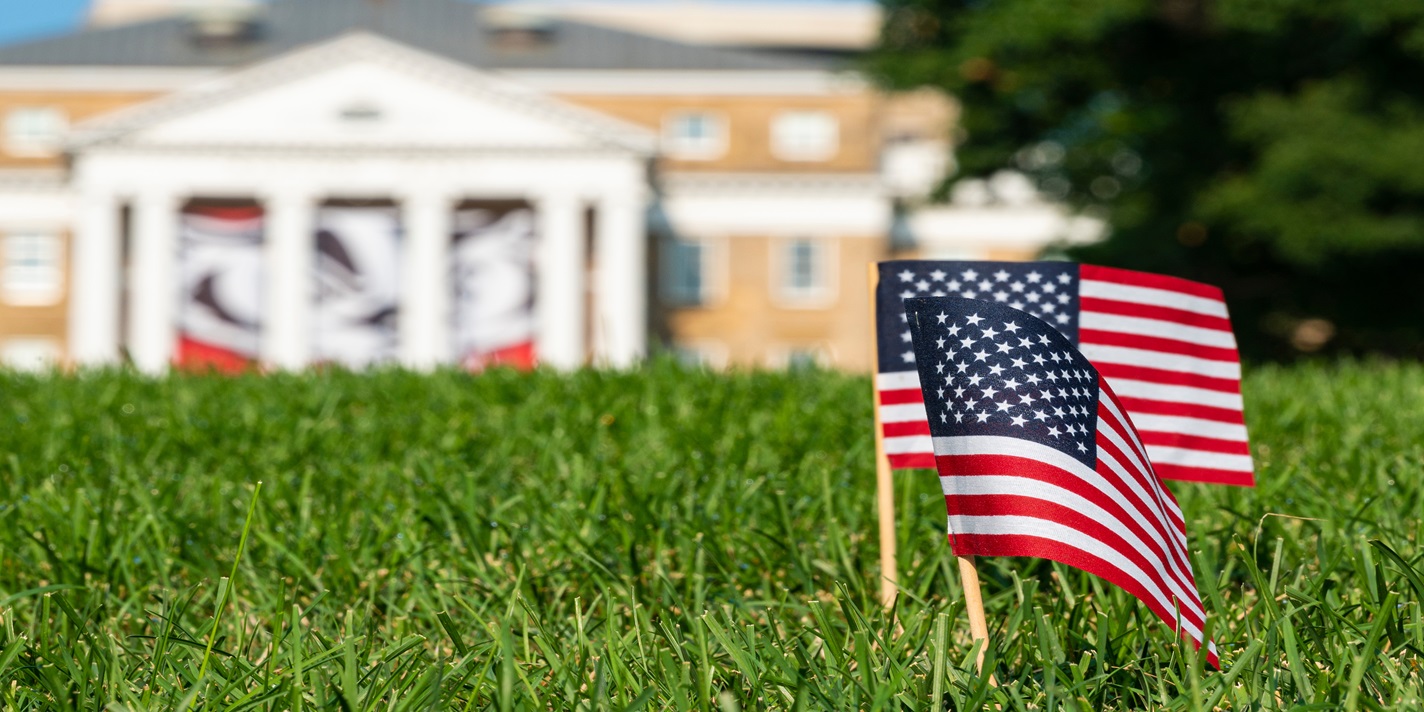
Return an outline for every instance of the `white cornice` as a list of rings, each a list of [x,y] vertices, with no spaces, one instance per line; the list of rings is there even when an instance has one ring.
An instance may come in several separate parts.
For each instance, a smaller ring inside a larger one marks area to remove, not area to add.
[[[518,83],[549,93],[572,95],[659,96],[713,95],[724,96],[763,96],[834,95],[860,93],[868,90],[871,86],[861,75],[851,72],[800,70],[770,71],[753,70],[731,71],[629,70],[611,71],[555,70],[504,70],[500,75]]]
[[[716,173],[670,172],[660,175],[659,184],[665,194],[676,194],[805,193],[829,193],[882,196],[886,194],[886,188],[878,173]]]
[[[163,92],[181,89],[220,73],[222,69],[202,68],[80,66],[45,67],[0,65],[0,91],[91,92],[97,93],[154,91]]]

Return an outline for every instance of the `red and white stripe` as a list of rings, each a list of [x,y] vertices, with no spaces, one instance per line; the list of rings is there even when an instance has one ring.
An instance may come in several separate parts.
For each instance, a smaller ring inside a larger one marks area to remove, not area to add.
[[[878,395],[878,408],[885,451],[892,469],[923,468],[930,469],[936,467],[927,416],[917,370],[876,373],[876,388]]]
[[[1080,266],[1079,348],[1120,396],[1138,431],[1157,474],[1168,479],[1251,486],[1254,480],[1243,410],[1240,360],[1222,292],[1216,287],[1173,277],[1088,265]]]
[[[1205,615],[1189,562],[1184,521],[1176,502],[1149,465],[1131,423],[1101,378],[1096,436],[1097,466],[1093,469],[1055,449],[1025,439],[997,436],[958,436],[931,439],[946,501],[951,542],[956,555],[1039,557],[1058,561],[1101,577],[1134,595],[1174,630],[1202,644]],[[1207,641],[1209,662],[1219,665],[1214,644]]]

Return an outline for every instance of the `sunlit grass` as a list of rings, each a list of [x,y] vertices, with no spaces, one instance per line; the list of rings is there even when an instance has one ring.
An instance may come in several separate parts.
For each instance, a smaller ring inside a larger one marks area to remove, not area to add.
[[[1424,368],[1383,364],[1270,368],[1251,372],[1246,391],[1261,486],[1254,490],[1176,484],[1225,669],[1214,673],[1129,596],[1061,566],[1020,559],[981,559],[998,688],[976,675],[937,483],[929,473],[903,474],[897,482],[903,596],[894,612],[878,606],[869,380],[826,373],[714,375],[659,363],[637,373],[350,374],[150,380],[120,371],[65,378],[0,375],[0,700],[11,709],[708,709],[932,709],[935,689],[960,709],[1424,708],[1421,532],[1424,522]],[[205,676],[199,673],[256,483],[265,482]]]

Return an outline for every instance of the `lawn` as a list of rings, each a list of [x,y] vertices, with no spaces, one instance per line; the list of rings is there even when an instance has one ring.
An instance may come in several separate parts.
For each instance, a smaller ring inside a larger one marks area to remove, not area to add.
[[[1211,671],[1135,600],[1087,575],[1031,559],[981,559],[997,688],[976,674],[938,486],[931,472],[897,476],[902,596],[893,612],[879,606],[869,379],[818,372],[713,374],[658,363],[636,373],[347,374],[149,379],[122,371],[61,378],[2,375],[0,409],[0,697],[8,709],[457,709],[540,710],[933,709],[936,692],[954,709],[1419,709],[1424,706],[1424,515],[1424,367],[1379,363],[1257,368],[1248,373],[1246,396],[1261,485],[1255,490],[1174,484],[1186,514],[1199,582],[1222,653],[1223,671]],[[262,483],[234,584],[228,583],[258,481]],[[212,653],[204,656],[221,607]]]

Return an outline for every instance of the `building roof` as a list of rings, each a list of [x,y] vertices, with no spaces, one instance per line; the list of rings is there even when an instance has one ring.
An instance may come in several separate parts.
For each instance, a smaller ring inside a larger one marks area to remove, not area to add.
[[[826,57],[698,46],[565,19],[545,18],[523,28],[490,8],[462,0],[278,0],[256,7],[257,34],[251,40],[209,46],[195,40],[190,16],[172,16],[121,26],[87,28],[71,35],[0,47],[0,66],[227,67],[253,63],[360,29],[483,69],[594,70],[674,70],[721,71],[834,69]],[[532,30],[525,41],[511,41],[496,30],[515,31]]]

